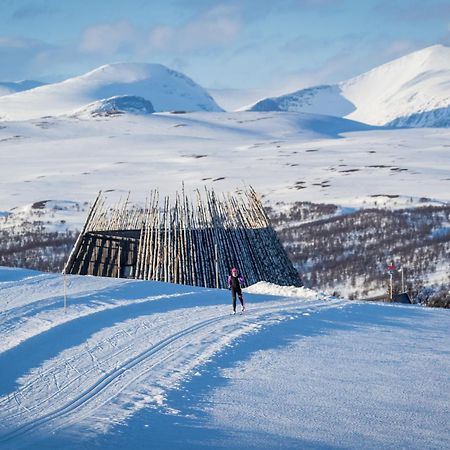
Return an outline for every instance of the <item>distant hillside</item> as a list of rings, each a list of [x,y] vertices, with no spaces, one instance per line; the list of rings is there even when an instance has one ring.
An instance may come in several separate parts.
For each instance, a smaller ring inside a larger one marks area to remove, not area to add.
[[[338,206],[330,204],[316,204],[308,202],[299,202],[288,208],[284,208],[282,213],[269,207],[269,212],[272,222],[276,226],[278,235],[305,283],[309,287],[353,299],[367,298],[386,294],[389,277],[386,270],[388,262],[393,259],[398,268],[403,267],[405,276],[405,286],[414,297],[424,285],[435,284],[442,287],[450,287],[448,272],[450,265],[449,249],[450,245],[450,204],[435,206],[418,206],[395,210],[379,208],[362,209],[351,212],[341,210]],[[401,275],[397,271],[394,275],[394,291],[399,292],[401,288]]]
[[[448,270],[450,263],[450,204],[438,206],[418,206],[396,210],[374,208],[349,211],[332,204],[316,204],[308,202],[298,202],[290,206],[266,207],[267,211],[281,241],[307,287],[351,299],[364,299],[386,294],[389,278],[386,271],[387,263],[393,258],[397,267],[404,267],[405,287],[414,299],[423,294],[424,285],[447,292],[446,297],[450,299],[450,281]],[[71,212],[79,211],[87,215],[87,205],[70,202],[42,201],[29,206],[27,220],[21,223],[11,214],[8,227],[4,227],[7,221],[0,218],[0,265],[22,267],[46,271],[61,272],[78,234],[74,229],[65,228],[59,219]],[[401,289],[401,274],[397,271],[394,275],[394,291],[398,293]],[[48,219],[53,223],[48,226]]]
[[[46,84],[39,81],[29,80],[24,80],[17,82],[10,82],[0,81],[0,96],[10,95],[15,93],[24,91],[45,85]]]
[[[39,87],[35,89],[0,98],[0,118],[8,120],[23,120],[55,115],[69,114],[93,102],[118,96],[131,96],[140,97],[151,102],[155,111],[170,111],[175,110],[198,111],[222,111],[207,91],[183,74],[158,64],[130,63],[118,63],[100,67],[86,74],[66,80],[62,82]]]
[[[301,90],[278,97],[263,99],[245,109],[253,111],[287,111],[308,112],[339,116],[374,125],[384,125],[398,127],[450,127],[450,47],[436,45],[412,53],[375,68],[361,75],[334,85],[318,86]]]

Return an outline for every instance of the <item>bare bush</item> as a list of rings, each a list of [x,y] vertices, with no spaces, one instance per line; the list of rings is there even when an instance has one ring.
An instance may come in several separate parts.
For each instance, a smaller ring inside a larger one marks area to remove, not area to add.
[[[438,266],[447,264],[450,268],[450,233],[448,229],[450,218],[450,206],[424,206],[400,210],[366,209],[343,215],[338,213],[338,208],[333,205],[317,205],[309,203],[298,203],[287,212],[279,213],[270,208],[268,212],[281,240],[294,264],[300,273],[305,285],[312,288],[332,292],[339,286],[344,285],[352,289],[350,296],[354,298],[368,297],[381,290],[385,290],[387,279],[386,270],[387,262],[393,259],[405,268],[405,274],[411,286],[424,284],[430,274],[438,270]],[[400,290],[400,274],[395,275],[395,292]]]

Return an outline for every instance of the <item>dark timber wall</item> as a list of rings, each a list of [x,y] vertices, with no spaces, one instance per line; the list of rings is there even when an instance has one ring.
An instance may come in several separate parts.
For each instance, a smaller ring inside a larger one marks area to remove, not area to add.
[[[136,265],[139,242],[139,230],[135,230],[134,236],[126,236],[117,231],[113,233],[103,232],[86,232],[83,236],[77,254],[74,259],[69,273],[75,274],[125,278],[134,277],[134,273]]]
[[[198,286],[225,288],[231,267],[237,267],[249,284],[266,281],[282,285],[302,286],[299,276],[289,260],[270,223],[259,199],[253,189],[235,194],[224,195],[219,201],[214,192],[205,189],[205,200],[198,191],[195,205],[184,193],[175,195],[175,202],[171,206],[169,197],[165,197],[161,206],[158,191],[153,191],[144,207],[130,206],[127,200],[113,208],[108,208],[104,198],[100,193],[93,205],[83,228],[65,267],[65,273],[163,281]]]

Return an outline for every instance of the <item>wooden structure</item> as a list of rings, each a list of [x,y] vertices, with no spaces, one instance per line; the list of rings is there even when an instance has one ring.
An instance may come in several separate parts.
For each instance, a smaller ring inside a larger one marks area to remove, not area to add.
[[[407,292],[403,292],[401,293],[393,294],[392,300],[388,300],[391,302],[398,303],[410,304],[412,303],[410,299],[409,295]]]
[[[65,273],[151,280],[198,286],[223,288],[227,286],[227,278],[232,267],[237,267],[249,285],[263,280],[282,285],[302,286],[300,277],[287,256],[273,229],[256,193],[252,188],[232,194],[223,194],[220,199],[213,191],[205,188],[204,196],[197,190],[194,201],[182,192],[176,194],[172,203],[168,196],[161,198],[157,190],[151,192],[144,207],[129,204],[128,198],[111,208],[107,206],[105,197],[100,193],[92,206],[83,229],[78,238],[64,269]]]

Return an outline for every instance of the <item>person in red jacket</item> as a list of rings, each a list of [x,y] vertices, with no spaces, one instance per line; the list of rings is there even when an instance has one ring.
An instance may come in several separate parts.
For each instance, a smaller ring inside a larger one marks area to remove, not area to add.
[[[244,298],[243,300],[242,288],[245,283],[244,277],[238,274],[237,268],[232,268],[231,274],[228,278],[228,285],[232,292],[233,306],[233,314],[236,314],[236,295],[238,295],[242,308],[242,312],[245,311]]]

